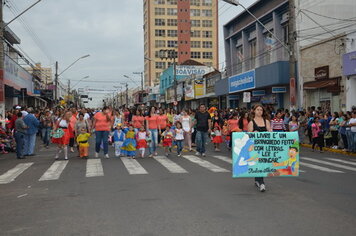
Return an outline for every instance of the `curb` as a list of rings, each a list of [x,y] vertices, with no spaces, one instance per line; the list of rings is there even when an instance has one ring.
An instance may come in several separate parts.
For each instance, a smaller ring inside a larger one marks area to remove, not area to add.
[[[324,147],[323,150],[326,151],[340,154],[352,156],[356,157],[356,153],[352,153],[344,151],[337,149],[328,148]],[[300,144],[300,146],[310,148],[312,148],[312,145],[310,144]]]

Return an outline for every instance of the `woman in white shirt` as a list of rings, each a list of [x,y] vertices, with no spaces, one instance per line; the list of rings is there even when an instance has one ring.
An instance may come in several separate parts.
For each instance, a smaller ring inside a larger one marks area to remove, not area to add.
[[[182,123],[182,128],[184,132],[185,147],[186,146],[187,146],[189,151],[192,151],[192,139],[193,127],[193,123],[191,118],[188,114],[186,110],[183,110],[182,115],[180,119],[181,125]]]

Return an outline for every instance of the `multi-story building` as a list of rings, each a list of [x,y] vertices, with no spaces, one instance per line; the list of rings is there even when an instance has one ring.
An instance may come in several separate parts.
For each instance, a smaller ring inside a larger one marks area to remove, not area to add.
[[[145,86],[153,86],[159,84],[160,74],[174,62],[163,58],[168,55],[161,50],[175,50],[178,64],[190,59],[192,59],[208,66],[212,66],[218,69],[218,0],[144,0],[144,37],[145,75],[144,73]]]
[[[41,63],[36,63],[34,68],[31,67],[27,69],[28,72],[32,74],[34,74],[38,77],[45,88],[46,88],[47,85],[52,84],[53,80],[52,79],[52,68],[48,68],[42,67]]]

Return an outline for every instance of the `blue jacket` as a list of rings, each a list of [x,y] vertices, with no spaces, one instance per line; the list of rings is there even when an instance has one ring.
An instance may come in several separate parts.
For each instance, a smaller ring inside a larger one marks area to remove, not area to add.
[[[38,132],[38,128],[40,123],[36,117],[32,114],[27,114],[23,119],[25,123],[28,127],[27,132],[28,135],[32,135],[37,133]]]

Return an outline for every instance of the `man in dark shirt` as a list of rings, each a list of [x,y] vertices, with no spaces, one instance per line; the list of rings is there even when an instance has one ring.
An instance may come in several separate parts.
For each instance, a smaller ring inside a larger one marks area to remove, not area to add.
[[[201,155],[205,158],[205,144],[207,140],[207,135],[211,130],[211,118],[210,114],[206,111],[206,108],[204,104],[199,105],[199,111],[196,113],[195,118],[196,129],[197,131],[196,136],[196,140],[197,150],[196,155]]]

